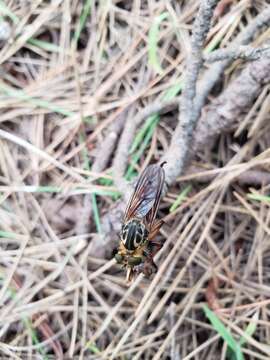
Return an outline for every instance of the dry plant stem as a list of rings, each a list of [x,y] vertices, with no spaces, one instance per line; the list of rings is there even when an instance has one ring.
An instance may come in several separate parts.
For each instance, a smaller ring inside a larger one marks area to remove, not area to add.
[[[122,112],[112,124],[109,129],[105,139],[97,151],[97,156],[94,162],[92,167],[92,171],[99,172],[103,171],[106,167],[110,159],[110,157],[115,147],[117,139],[122,130],[124,123],[125,119],[126,111]],[[81,211],[81,215],[76,225],[76,229],[75,230],[76,234],[84,234],[88,232],[89,228],[89,219],[91,218],[92,210],[92,195],[86,194],[83,199],[83,206]]]
[[[176,177],[180,175],[186,162],[188,150],[193,133],[200,115],[201,108],[194,109],[194,99],[196,95],[196,85],[198,78],[198,76],[203,64],[203,57],[202,53],[205,39],[209,30],[214,8],[218,1],[216,0],[206,0],[201,2],[200,8],[194,23],[191,44],[191,53],[188,55],[185,79],[185,83],[179,110],[179,118],[177,127],[175,131],[169,148],[163,159],[168,162],[168,163],[165,169],[166,175],[166,181],[168,185],[172,184]]]
[[[255,61],[248,64],[238,77],[234,80],[232,82],[221,95],[214,100],[210,105],[205,107],[197,127],[192,148],[192,153],[195,154],[198,149],[202,149],[208,141],[212,141],[213,137],[217,134],[225,131],[231,129],[234,124],[236,124],[237,120],[242,113],[247,111],[259,94],[262,87],[270,82],[270,56]]]
[[[270,182],[270,173],[266,171],[256,170],[248,170],[235,178],[236,181],[243,185],[263,186],[265,184],[269,184]],[[213,181],[217,176],[216,174],[203,174],[203,171],[200,175],[196,176],[195,181],[202,182],[202,183],[209,182]],[[200,167],[192,166],[190,166],[187,171],[187,177],[190,173],[190,175],[196,174],[201,172],[202,170]]]
[[[58,359],[62,359],[63,357],[63,352],[62,347],[58,339],[52,340],[54,333],[45,318],[37,327],[44,337],[46,339],[50,340],[50,343],[53,350]],[[13,277],[13,279],[16,289],[18,290],[21,288],[22,284],[20,278],[16,273]],[[38,313],[33,315],[33,323],[37,320],[42,316]]]
[[[264,46],[259,48],[255,48],[251,46],[236,46],[232,47],[223,49],[220,49],[208,54],[204,54],[204,60],[210,63],[218,61],[220,61],[228,59],[233,61],[234,60],[240,59],[249,60],[256,60],[262,57],[262,56],[266,56],[270,54],[270,47],[268,46]]]
[[[123,128],[125,121],[126,114],[128,109],[124,109],[124,110],[115,120],[111,125],[109,128],[104,140],[101,144],[97,151],[97,155],[92,167],[92,171],[99,172],[103,171],[107,166],[109,162],[111,155],[113,152],[115,148],[117,140]]]
[[[1,21],[0,26],[0,41],[6,41],[10,38],[11,34],[11,28],[9,23],[5,21]]]

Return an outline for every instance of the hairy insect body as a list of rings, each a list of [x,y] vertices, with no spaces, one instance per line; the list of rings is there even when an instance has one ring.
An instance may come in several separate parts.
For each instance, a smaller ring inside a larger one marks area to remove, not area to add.
[[[126,210],[120,236],[120,242],[118,252],[115,256],[116,261],[127,268],[127,280],[131,280],[135,272],[139,273],[143,272],[146,276],[150,276],[157,268],[152,258],[160,248],[162,244],[154,239],[163,223],[163,220],[157,221],[155,220],[163,187],[165,174],[162,165],[151,165],[146,168],[139,178],[132,196]]]
[[[121,240],[127,250],[134,250],[144,243],[147,238],[149,233],[146,227],[140,219],[132,219],[122,226]]]

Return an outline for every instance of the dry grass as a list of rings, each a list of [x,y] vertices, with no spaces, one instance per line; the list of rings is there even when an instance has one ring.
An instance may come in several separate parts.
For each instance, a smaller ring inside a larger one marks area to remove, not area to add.
[[[119,195],[119,190],[113,184],[110,163],[104,171],[95,171],[91,167],[106,136],[106,129],[125,111],[127,121],[148,104],[164,97],[170,99],[181,91],[185,54],[189,47],[190,31],[199,1],[78,1],[26,2],[11,0],[0,2],[1,21],[10,24],[11,36],[1,42],[0,121],[0,256],[0,357],[19,359],[73,358],[84,359],[213,359],[236,359],[204,314],[203,305],[207,302],[209,307],[217,311],[218,316],[237,342],[244,338],[242,349],[245,359],[270,359],[269,269],[270,263],[270,212],[269,183],[244,185],[236,179],[249,171],[270,171],[269,85],[265,86],[253,106],[242,118],[238,128],[220,136],[212,146],[199,153],[193,164],[209,177],[202,182],[201,172],[180,177],[162,201],[159,216],[165,216],[166,224],[159,235],[167,241],[157,256],[158,272],[150,281],[140,275],[129,288],[125,283],[125,273],[115,264],[110,248],[105,257],[99,258],[99,251],[103,254],[101,217],[108,212]],[[176,110],[151,122],[143,133],[143,124],[129,158],[128,176],[131,180],[141,168],[161,157],[167,149],[176,123]],[[267,4],[266,0],[250,1],[227,1],[227,11],[221,8],[209,34],[206,50],[227,46]],[[80,234],[75,230],[79,223],[85,194],[89,196],[92,213],[90,232]],[[237,60],[226,72],[211,96],[215,96],[233,79],[244,65]],[[253,45],[260,45],[270,36],[269,27],[258,34]],[[101,247],[93,255],[92,240],[99,238]],[[153,28],[153,24],[161,14],[159,28]],[[253,332],[249,333],[247,325],[254,323]],[[159,36],[159,43],[155,45],[155,36]],[[151,46],[149,63],[148,42]]]

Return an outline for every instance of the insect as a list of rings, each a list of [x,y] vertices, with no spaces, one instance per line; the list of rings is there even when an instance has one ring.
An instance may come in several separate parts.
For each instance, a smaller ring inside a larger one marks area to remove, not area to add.
[[[159,251],[162,246],[161,241],[154,240],[163,223],[163,220],[156,220],[156,216],[160,201],[165,178],[163,166],[165,162],[159,164],[149,165],[142,173],[139,177],[132,195],[126,209],[120,235],[120,242],[118,252],[115,256],[116,261],[124,266],[127,270],[127,281],[131,281],[135,273],[143,273],[148,277],[158,268],[153,260],[154,255]]]

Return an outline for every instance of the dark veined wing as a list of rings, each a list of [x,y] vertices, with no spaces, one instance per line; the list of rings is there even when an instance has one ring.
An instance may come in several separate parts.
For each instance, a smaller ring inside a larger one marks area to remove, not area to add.
[[[164,163],[160,165],[159,164],[149,165],[142,173],[139,178],[137,182],[132,196],[127,207],[124,218],[125,222],[132,218],[137,218],[141,219],[146,217],[148,223],[151,224],[155,218],[157,212],[164,183],[165,175],[163,167]]]
[[[159,205],[161,198],[163,188],[165,179],[165,173],[163,167],[163,165],[166,163],[161,163],[163,164],[159,165],[160,171],[159,170],[160,181],[159,185],[157,188],[155,199],[154,203],[149,212],[147,213],[146,217],[146,221],[151,227],[156,217],[157,212],[159,207]]]

